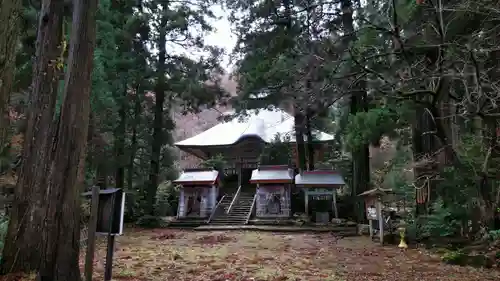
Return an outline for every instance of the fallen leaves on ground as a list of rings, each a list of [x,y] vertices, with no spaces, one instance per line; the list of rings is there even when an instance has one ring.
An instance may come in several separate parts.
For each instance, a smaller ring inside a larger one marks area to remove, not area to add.
[[[192,232],[194,231],[165,229],[163,230],[147,230],[127,232],[117,240],[113,271],[113,280],[142,281],[275,281],[361,281],[366,280],[403,281],[475,281],[500,280],[500,272],[492,269],[480,269],[447,265],[442,263],[436,258],[413,249],[402,251],[394,246],[380,247],[364,237],[339,238],[329,234],[288,234],[264,232],[240,232],[234,231]],[[96,255],[94,275],[100,279],[104,271],[105,257],[105,243],[100,243]]]

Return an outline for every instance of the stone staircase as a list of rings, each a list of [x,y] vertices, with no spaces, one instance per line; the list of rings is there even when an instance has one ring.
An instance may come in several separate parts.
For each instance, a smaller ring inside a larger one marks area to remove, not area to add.
[[[237,200],[233,205],[229,213],[226,213],[231,203],[233,196],[226,196],[220,204],[221,210],[224,205],[224,212],[216,213],[209,224],[212,225],[242,225],[246,224],[247,218],[251,210],[252,205],[254,196],[254,193],[246,192],[241,192]]]

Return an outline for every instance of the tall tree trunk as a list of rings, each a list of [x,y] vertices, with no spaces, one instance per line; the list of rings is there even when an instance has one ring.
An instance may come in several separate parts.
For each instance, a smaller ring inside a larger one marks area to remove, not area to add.
[[[50,147],[52,140],[52,127],[60,71],[55,64],[61,52],[62,24],[62,18],[64,7],[64,0],[46,0],[42,2],[36,45],[36,61],[33,68],[33,79],[27,121],[27,128],[24,140],[22,163],[15,192],[10,221],[2,257],[2,273],[38,270],[42,258],[41,254],[44,247],[41,235],[45,229],[44,221],[45,217],[44,211],[46,207],[45,196],[47,185],[47,172],[51,160]]]
[[[156,201],[156,194],[159,181],[160,160],[161,148],[164,142],[163,121],[163,106],[165,99],[166,86],[165,75],[166,43],[165,45],[166,35],[165,27],[167,20],[165,15],[163,15],[161,20],[158,44],[159,51],[157,73],[157,83],[155,89],[155,95],[154,118],[153,125],[151,159],[150,163],[149,184],[146,193],[146,199],[145,214],[154,215],[154,208]]]
[[[315,162],[314,155],[315,152],[314,147],[314,141],[312,133],[311,122],[310,118],[311,114],[309,111],[306,116],[306,129],[307,145],[307,149],[308,155],[307,153],[308,159],[307,161],[308,165],[308,170],[312,171],[313,169],[314,171],[314,160]]]
[[[116,188],[124,188],[126,159],[125,156],[125,140],[127,112],[127,86],[125,82],[124,89],[124,95],[122,98],[120,106],[118,113],[119,117],[119,122],[115,130],[115,153],[116,167],[115,180]]]
[[[46,229],[42,234],[45,245],[42,255],[42,262],[39,270],[42,280],[60,281],[77,280],[81,279],[79,266],[80,218],[80,194],[83,189],[85,157],[86,151],[90,108],[91,76],[93,65],[93,57],[96,38],[96,17],[98,0],[74,0],[73,5],[73,21],[71,31],[70,53],[68,59],[68,65],[65,80],[64,97],[59,118],[57,131],[52,145],[53,159],[48,176],[49,180],[46,196]]]
[[[7,140],[9,125],[9,119],[8,104],[13,84],[15,69],[16,48],[18,41],[22,4],[22,0],[13,0],[9,1],[0,1],[0,22],[2,23],[0,26],[0,50],[0,149],[2,149],[8,144]]]
[[[93,155],[90,161],[95,165],[91,168],[95,168],[96,174],[93,184],[100,187],[102,189],[106,189],[108,181],[107,167],[106,162],[108,161],[108,157],[106,149],[106,142],[97,128],[98,126],[96,125],[98,122],[95,117],[91,110],[89,116],[89,128],[88,132],[87,141],[91,144],[91,148]],[[89,150],[89,148],[86,149]]]
[[[296,145],[296,155],[297,167],[300,172],[306,170],[306,154],[304,138],[304,129],[305,117],[295,99],[293,106],[294,106],[294,125]],[[288,39],[292,38],[293,34],[292,33],[293,22],[292,15],[292,4],[291,0],[283,0],[284,15],[286,22],[286,35]],[[294,46],[287,46],[291,48]],[[289,42],[292,44],[292,41]]]
[[[433,156],[435,151],[436,143],[435,135],[432,133],[435,129],[434,122],[436,116],[431,116],[432,109],[425,105],[422,104],[417,107],[415,114],[416,120],[412,127],[412,138],[413,158],[416,164],[415,173],[416,183],[418,187],[422,187],[425,189],[420,189],[417,191],[416,214],[419,215],[424,214],[428,212],[428,208],[429,201],[425,198],[432,197],[427,193],[431,191],[426,188],[433,183],[429,181],[428,177],[431,177],[437,167],[433,161],[429,161],[426,159],[434,159]],[[436,189],[430,188],[434,191]]]
[[[294,125],[296,144],[297,162],[298,160],[297,167],[301,173],[306,170],[306,154],[304,138],[304,126],[305,118],[303,113],[295,106],[294,119]]]
[[[362,222],[366,221],[364,201],[360,198],[357,195],[369,189],[370,181],[370,169],[369,144],[364,144],[363,146],[352,151],[353,167],[353,173],[352,194],[355,204],[355,212],[358,222]],[[348,51],[349,45],[357,39],[354,32],[353,17],[353,5],[352,0],[341,0],[342,20],[345,33],[350,35],[345,36],[343,44],[346,52]],[[365,79],[362,79],[353,86],[356,87],[356,91],[352,94],[350,108],[350,114],[356,115],[359,112],[366,112],[368,109],[368,105]]]
[[[128,189],[133,189],[133,178],[135,166],[134,161],[135,161],[138,143],[137,142],[137,127],[138,127],[141,110],[141,104],[139,94],[140,96],[139,86],[136,86],[136,92],[134,98],[134,107],[132,129],[131,144],[130,148],[129,161],[127,169],[127,185]],[[133,208],[135,200],[132,196],[128,196],[129,200],[127,205],[128,211],[128,216],[132,218],[134,217],[134,208]]]

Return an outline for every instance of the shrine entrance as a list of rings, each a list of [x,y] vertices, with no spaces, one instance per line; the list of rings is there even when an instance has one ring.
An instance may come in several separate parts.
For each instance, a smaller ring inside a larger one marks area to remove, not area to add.
[[[198,217],[200,216],[201,204],[201,196],[197,193],[199,192],[193,192],[195,193],[187,194],[187,193],[183,196],[185,197],[186,211],[186,216],[189,217]]]
[[[327,223],[335,216],[334,209],[333,195],[330,191],[330,194],[323,194],[309,195],[308,202],[308,213],[312,215],[312,221],[318,223]]]
[[[253,169],[251,168],[244,168],[242,169],[241,170],[241,176],[240,174],[241,180],[241,184],[242,186],[246,186],[250,185],[250,181],[252,174]]]

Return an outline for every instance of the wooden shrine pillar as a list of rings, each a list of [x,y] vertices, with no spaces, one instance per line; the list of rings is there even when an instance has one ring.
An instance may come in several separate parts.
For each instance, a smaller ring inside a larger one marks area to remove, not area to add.
[[[242,184],[242,162],[240,158],[236,163],[235,165],[237,176],[238,174],[238,189]]]
[[[309,194],[307,190],[308,189],[303,189],[304,194],[305,198],[304,197],[305,201],[305,214],[308,215],[309,215]]]
[[[337,189],[334,189],[333,192],[332,197],[333,195],[332,199],[334,200],[332,200],[334,215],[334,216],[337,220],[339,218],[338,215],[337,203],[337,199],[336,192],[337,194]]]

